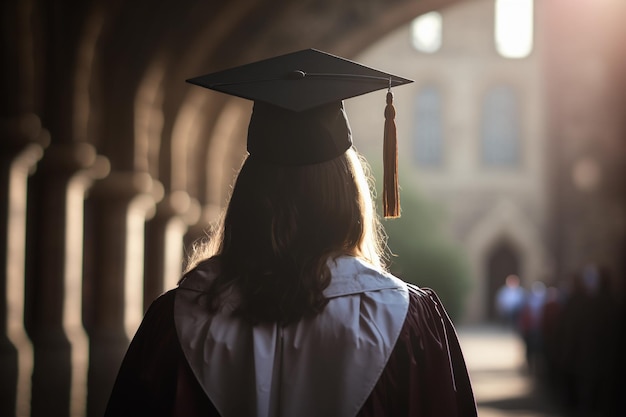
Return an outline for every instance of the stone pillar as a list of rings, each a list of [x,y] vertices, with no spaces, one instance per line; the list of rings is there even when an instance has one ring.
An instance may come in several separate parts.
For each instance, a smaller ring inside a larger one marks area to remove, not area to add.
[[[157,206],[156,214],[152,220],[146,224],[145,266],[144,293],[144,312],[149,307],[150,303],[165,291],[174,288],[180,278],[184,263],[184,237],[189,225],[193,224],[198,221],[200,210],[199,203],[195,200],[191,199],[185,191],[174,191],[165,197]]]
[[[162,186],[145,173],[125,172],[114,172],[94,186],[87,202],[88,228],[85,243],[86,248],[85,277],[85,296],[89,303],[85,310],[86,326],[89,336],[89,351],[88,394],[87,415],[97,417],[103,414],[116,376],[130,339],[136,330],[143,315],[143,287],[144,237],[145,221],[154,215],[155,205],[162,197]]]
[[[0,231],[2,256],[0,256],[1,269],[0,278],[0,416],[26,416],[30,414],[31,377],[33,365],[33,355],[32,346],[24,327],[24,316],[25,310],[24,299],[27,189],[28,177],[33,171],[49,141],[48,132],[42,129],[39,118],[30,114],[0,121],[0,162]]]
[[[34,352],[34,368],[32,378],[32,416],[83,416],[86,411],[87,338],[82,325],[82,260],[84,194],[94,179],[105,176],[108,172],[108,160],[97,155],[94,147],[86,143],[77,142],[64,144],[53,144],[47,151],[39,165],[37,174],[32,178],[28,223],[29,241],[27,259],[27,330],[33,342]]]

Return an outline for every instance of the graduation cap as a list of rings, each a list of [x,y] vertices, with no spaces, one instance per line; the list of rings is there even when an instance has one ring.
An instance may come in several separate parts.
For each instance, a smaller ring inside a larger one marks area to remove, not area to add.
[[[272,164],[283,165],[305,165],[318,163],[337,158],[353,145],[350,126],[343,105],[343,100],[382,89],[388,89],[385,113],[384,175],[383,208],[385,217],[398,217],[400,212],[397,173],[397,145],[391,87],[413,82],[407,79],[376,70],[346,59],[313,49],[307,49],[186,80],[187,82],[231,95],[255,101],[248,130],[247,149],[251,156]]]

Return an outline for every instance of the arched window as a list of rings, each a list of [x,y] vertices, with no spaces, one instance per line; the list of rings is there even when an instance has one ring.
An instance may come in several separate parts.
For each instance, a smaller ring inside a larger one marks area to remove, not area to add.
[[[438,166],[442,163],[443,155],[442,101],[440,90],[434,86],[430,85],[421,88],[418,93],[416,98],[414,124],[414,143],[413,150],[414,160],[418,165],[427,166]]]
[[[520,158],[520,132],[519,113],[517,97],[513,89],[508,86],[497,86],[489,90],[485,97],[482,110],[482,163],[487,166],[517,166]]]
[[[442,42],[442,15],[438,12],[429,12],[414,19],[411,24],[411,41],[414,48],[420,52],[433,53],[440,49]]]
[[[502,56],[506,58],[523,58],[527,56],[531,53],[533,46],[533,0],[495,0],[495,25],[494,29],[496,50]]]

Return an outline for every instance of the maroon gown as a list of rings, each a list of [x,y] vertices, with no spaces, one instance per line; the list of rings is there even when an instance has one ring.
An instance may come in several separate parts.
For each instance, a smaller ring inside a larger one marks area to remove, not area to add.
[[[393,351],[379,380],[358,414],[358,417],[404,416],[423,417],[466,417],[477,416],[476,406],[467,370],[454,328],[441,303],[433,291],[409,286],[410,302],[406,319]],[[139,416],[158,416],[211,417],[219,414],[196,379],[185,358],[178,340],[173,315],[176,290],[170,290],[152,303],[126,354],[120,369],[104,417]]]

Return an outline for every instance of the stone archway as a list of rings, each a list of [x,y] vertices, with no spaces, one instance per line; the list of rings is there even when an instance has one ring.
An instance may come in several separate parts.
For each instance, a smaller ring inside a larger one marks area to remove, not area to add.
[[[496,318],[495,304],[494,302],[497,290],[503,285],[507,276],[512,274],[519,275],[520,271],[520,265],[519,252],[515,246],[507,239],[500,239],[487,254],[486,259],[486,301],[486,320],[492,320]]]
[[[548,267],[545,254],[545,245],[537,225],[533,223],[513,201],[503,198],[495,204],[491,210],[485,213],[472,229],[465,239],[465,245],[475,282],[474,288],[469,298],[467,316],[469,321],[480,321],[488,318],[491,310],[488,306],[492,303],[490,285],[490,259],[498,263],[497,267],[493,264],[493,273],[513,267],[517,261],[517,270],[523,284],[542,278]],[[503,241],[511,247],[509,249],[498,249]],[[497,250],[503,250],[499,255]]]

